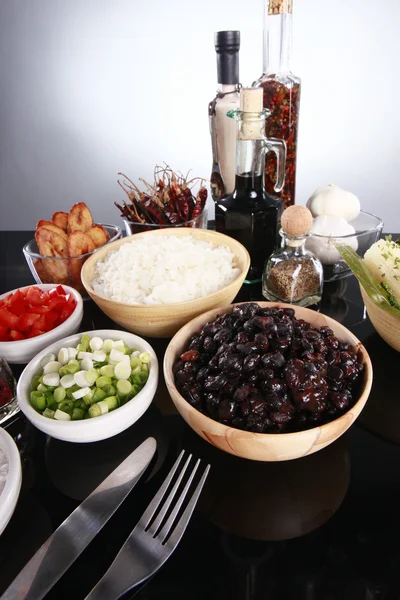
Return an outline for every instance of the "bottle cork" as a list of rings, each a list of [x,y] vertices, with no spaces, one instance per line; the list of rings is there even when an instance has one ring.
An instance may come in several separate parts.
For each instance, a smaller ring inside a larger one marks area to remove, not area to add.
[[[242,88],[240,91],[240,107],[242,123],[238,136],[239,139],[248,140],[262,139],[264,136],[263,126],[259,115],[263,110],[263,88]]]
[[[242,88],[240,91],[240,110],[244,112],[259,113],[263,110],[263,90],[260,86],[260,88]]]
[[[308,234],[311,228],[313,221],[312,215],[309,209],[304,206],[293,205],[285,209],[282,214],[281,221],[281,227],[286,234],[293,236],[302,236]]]
[[[268,7],[268,15],[282,14],[285,13],[292,13],[292,0],[269,0]]]

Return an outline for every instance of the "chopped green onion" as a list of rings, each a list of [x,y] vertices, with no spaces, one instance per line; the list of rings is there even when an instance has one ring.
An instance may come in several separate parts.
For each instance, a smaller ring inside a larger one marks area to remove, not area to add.
[[[151,357],[149,353],[147,352],[142,352],[139,356],[140,361],[143,363],[150,363],[151,361]]]
[[[37,388],[40,382],[39,381],[39,376],[35,376],[32,378],[31,387],[32,391],[38,390],[37,389]]]
[[[132,389],[132,384],[128,381],[126,379],[122,379],[117,382],[117,390],[120,395],[124,396],[130,393]]]
[[[87,371],[86,371],[85,375],[86,379],[89,383],[89,384],[93,385],[99,377],[99,376],[96,369],[93,368]]]
[[[105,376],[100,376],[96,381],[96,387],[101,388],[102,388],[107,385],[111,385],[112,382],[111,377]]]
[[[128,402],[138,394],[148,379],[151,360],[150,354],[129,348],[123,340],[103,340],[99,337],[92,337],[84,334],[76,348],[60,348],[57,355],[49,353],[42,361],[42,374],[32,377],[30,398],[32,407],[46,417],[61,420],[80,420],[105,414]]]
[[[66,395],[66,393],[65,388],[61,387],[57,387],[54,391],[54,399],[56,403],[60,403],[61,402],[65,399]]]
[[[110,365],[107,365],[100,368],[100,372],[102,376],[106,376],[111,378],[114,377],[114,366]]]
[[[70,414],[67,413],[62,411],[59,409],[55,410],[54,419],[62,421],[67,421],[71,420],[71,418]]]
[[[74,408],[72,412],[72,420],[80,420],[84,418],[85,412],[83,409],[79,408]]]
[[[102,388],[108,398],[109,397],[114,396],[116,393],[116,389],[112,384],[108,384],[110,385],[107,385]]]
[[[30,395],[30,400],[32,405],[37,411],[41,411],[45,409],[46,407],[46,401],[45,397],[41,393],[37,391],[33,391]]]
[[[51,408],[46,408],[43,412],[42,415],[45,417],[54,419],[55,411],[50,409]]]
[[[94,392],[91,403],[96,402],[98,402],[105,399],[106,398],[106,394],[104,390],[105,389],[96,388],[94,391]]]
[[[71,413],[74,407],[74,405],[73,401],[69,400],[67,400],[62,402],[61,402],[58,407],[58,409],[59,411],[67,413]]]

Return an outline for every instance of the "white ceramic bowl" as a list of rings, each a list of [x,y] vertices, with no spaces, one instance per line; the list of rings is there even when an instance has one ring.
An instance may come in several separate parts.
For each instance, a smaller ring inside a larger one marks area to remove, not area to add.
[[[66,321],[50,331],[39,336],[20,341],[0,342],[0,354],[8,363],[15,364],[23,364],[29,362],[39,352],[57,340],[77,332],[81,323],[83,315],[83,302],[81,294],[73,288],[63,284],[65,291],[73,296],[77,303],[74,311]],[[54,284],[31,284],[45,291],[58,287]],[[0,295],[0,300],[18,290],[15,289]],[[26,286],[18,289],[22,290],[32,286]]]
[[[18,449],[13,439],[4,429],[0,428],[0,449],[6,455],[8,462],[8,476],[3,490],[0,494],[0,535],[4,530],[8,523],[15,509],[18,499],[21,486],[22,474],[20,456]]]
[[[84,333],[80,333],[58,341],[48,347],[37,355],[26,367],[20,377],[17,387],[17,398],[21,410],[30,421],[39,429],[53,438],[71,442],[84,443],[99,441],[114,436],[128,428],[142,416],[151,403],[158,385],[158,359],[153,349],[145,340],[129,332],[114,330],[96,330],[85,332],[91,337],[98,336],[103,339],[122,340],[131,348],[135,348],[141,352],[146,351],[151,355],[151,363],[148,380],[142,390],[131,400],[122,406],[107,414],[95,418],[76,421],[59,421],[44,417],[33,408],[30,403],[30,387],[32,378],[41,372],[40,361],[49,353],[57,354],[62,347],[76,346]]]

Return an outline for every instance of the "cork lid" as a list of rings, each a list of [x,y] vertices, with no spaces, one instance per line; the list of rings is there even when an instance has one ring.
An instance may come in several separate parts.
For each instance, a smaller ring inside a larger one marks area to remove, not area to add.
[[[240,110],[244,112],[260,113],[263,109],[263,90],[260,86],[260,88],[242,88],[240,91]]]
[[[313,221],[312,215],[310,211],[307,207],[295,205],[287,208],[283,211],[281,219],[281,226],[283,231],[287,234],[293,236],[300,236],[308,234],[311,228]]]
[[[273,15],[287,13],[292,13],[292,0],[269,0],[268,5],[268,15]]]

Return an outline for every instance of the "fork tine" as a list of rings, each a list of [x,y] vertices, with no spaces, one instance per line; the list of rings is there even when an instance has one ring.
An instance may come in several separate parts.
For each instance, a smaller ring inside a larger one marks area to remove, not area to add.
[[[188,481],[180,497],[167,521],[160,532],[158,537],[162,538],[160,543],[164,543],[173,527],[174,528],[171,534],[168,543],[175,547],[181,538],[186,528],[202,490],[210,469],[210,465],[208,464],[185,510],[180,518],[174,527],[174,523],[191,484],[195,473],[200,463],[200,458],[196,464],[191,476]]]
[[[156,533],[160,526],[172,503],[181,482],[184,476],[188,466],[193,456],[190,454],[187,459],[173,487],[165,501],[162,506],[156,517],[147,531],[153,535]]]
[[[184,454],[186,450],[182,450],[172,468],[161,486],[137,524],[137,527],[146,528],[153,517],[166,492],[178,468]]]

